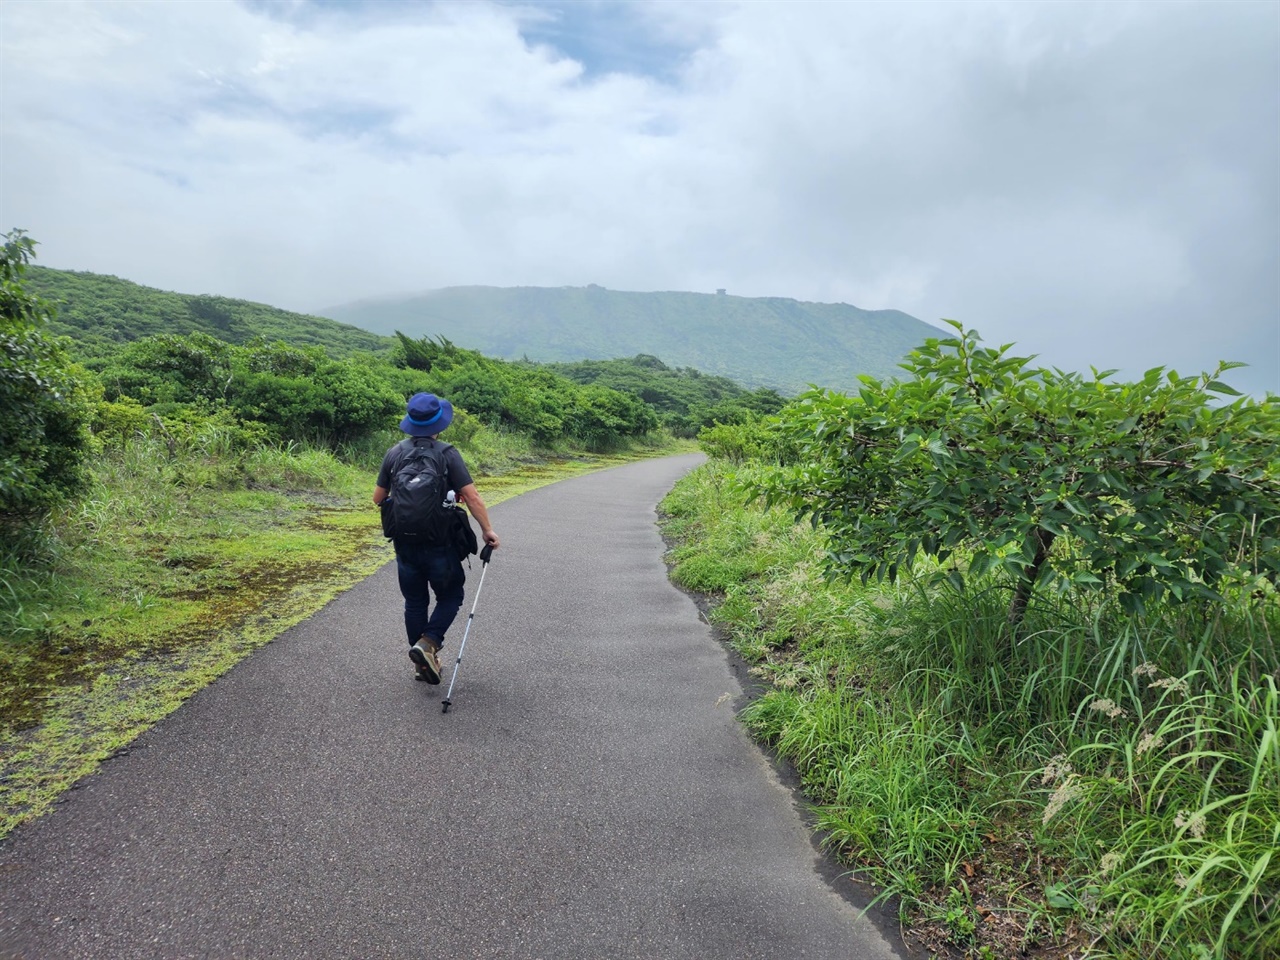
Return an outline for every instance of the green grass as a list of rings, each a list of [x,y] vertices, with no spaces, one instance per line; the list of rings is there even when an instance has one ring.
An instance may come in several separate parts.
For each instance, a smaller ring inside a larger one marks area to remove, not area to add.
[[[85,495],[40,529],[0,538],[0,836],[48,809],[62,791],[236,663],[392,558],[370,496],[383,452],[401,435],[391,432],[340,459],[327,451],[295,446],[234,451],[215,436],[170,451],[165,443],[141,437],[96,458]],[[464,449],[489,506],[555,480],[674,449],[657,441],[609,456],[535,450],[522,438],[479,430]]]
[[[663,505],[675,581],[715,597],[711,615],[769,688],[741,714],[745,725],[797,769],[825,842],[852,870],[894,898],[921,944],[943,957],[1015,957],[1034,949],[1049,957],[1258,960],[1280,954],[1280,763],[1276,638],[1280,617],[1274,591],[1237,599],[1227,607],[1160,608],[1139,621],[1075,596],[1036,599],[1018,643],[1007,636],[1007,589],[989,580],[962,594],[926,579],[892,585],[824,581],[822,536],[778,513],[742,508],[733,470],[715,461],[679,483]]]

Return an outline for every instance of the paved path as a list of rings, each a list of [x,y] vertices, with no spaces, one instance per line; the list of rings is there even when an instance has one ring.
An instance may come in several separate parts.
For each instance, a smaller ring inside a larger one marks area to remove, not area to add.
[[[90,777],[48,816],[15,832],[0,848],[0,957],[39,960],[163,958],[565,958],[886,960],[894,955],[873,927],[825,885],[792,798],[734,720],[728,697],[740,693],[724,655],[688,599],[667,582],[653,505],[696,458],[682,457],[630,465],[535,490],[493,510],[504,545],[490,565],[449,714],[440,712],[444,688],[414,682],[403,639],[394,569],[388,566],[234,669]],[[455,656],[480,570],[477,563],[446,652]]]

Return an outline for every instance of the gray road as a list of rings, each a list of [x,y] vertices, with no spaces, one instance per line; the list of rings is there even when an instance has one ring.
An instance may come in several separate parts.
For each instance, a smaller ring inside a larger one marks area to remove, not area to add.
[[[385,568],[230,672],[84,782],[50,815],[15,832],[0,848],[0,958],[176,958],[720,958],[891,958],[894,951],[823,881],[793,798],[734,720],[730,699],[740,693],[725,656],[689,600],[667,582],[653,505],[695,459],[684,457],[636,464],[556,484],[498,506],[493,517],[504,543],[489,568],[449,714],[440,712],[444,688],[414,682],[402,635],[394,567]],[[480,575],[478,563],[446,652],[450,667]]]

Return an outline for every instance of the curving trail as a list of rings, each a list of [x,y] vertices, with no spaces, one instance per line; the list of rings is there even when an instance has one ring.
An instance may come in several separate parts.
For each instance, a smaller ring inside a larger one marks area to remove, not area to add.
[[[732,701],[741,692],[723,653],[688,598],[668,583],[653,506],[698,456],[636,463],[543,488],[497,506],[492,515],[504,545],[491,562],[448,715],[440,711],[445,689],[414,682],[403,639],[394,567],[388,566],[235,668],[80,784],[51,814],[14,832],[0,847],[0,959],[159,958],[539,958],[545,960],[814,958],[888,960],[897,954],[824,880],[791,794],[733,719]],[[477,562],[444,656],[447,684],[481,567]]]

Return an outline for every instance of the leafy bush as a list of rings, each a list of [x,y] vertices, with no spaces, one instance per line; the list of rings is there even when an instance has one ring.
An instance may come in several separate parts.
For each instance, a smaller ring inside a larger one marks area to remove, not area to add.
[[[722,459],[738,465],[753,460],[777,462],[783,453],[778,433],[761,420],[751,418],[742,422],[732,423],[717,423],[712,426],[703,428],[697,435],[699,446],[709,457]]]
[[[88,428],[89,400],[67,358],[64,343],[45,332],[52,316],[49,305],[26,291],[22,278],[34,251],[34,242],[18,229],[4,235],[0,258],[0,384],[0,472],[0,518],[28,520],[44,513],[57,502],[73,495],[83,478],[82,463],[89,440]]]
[[[137,439],[147,435],[152,424],[152,416],[141,403],[131,397],[124,396],[115,401],[99,400],[95,406],[92,431],[102,446],[117,448],[125,446]]]
[[[101,375],[107,398],[114,403],[130,397],[155,412],[157,405],[201,406],[206,409],[225,408],[243,420],[261,423],[278,442],[319,442],[335,447],[381,429],[402,406],[403,398],[381,375],[391,367],[360,356],[342,360],[331,360],[319,346],[303,349],[256,339],[238,347],[201,333],[184,336],[161,335],[131,342],[106,366]]]
[[[579,388],[570,397],[570,405],[565,417],[565,427],[570,434],[584,442],[589,449],[599,451],[613,448],[627,437],[648,432],[658,427],[658,419],[655,413],[639,399],[617,391],[601,387],[588,386]]]
[[[453,420],[447,430],[445,439],[453,445],[465,447],[471,443],[483,426],[469,411],[455,404]]]
[[[693,368],[673,369],[654,356],[642,354],[629,359],[589,360],[572,363],[548,364],[549,368],[580,384],[602,386],[635,396],[653,408],[662,424],[677,436],[691,438],[702,428],[718,423],[738,423],[777,413],[786,402],[777,392],[766,388],[749,391],[726,377],[708,376]]]
[[[184,336],[163,334],[131,342],[112,358],[100,375],[108,399],[113,400],[128,396],[148,406],[160,403],[185,403],[223,401],[233,379],[233,346],[201,332]]]
[[[486,423],[498,423],[505,419],[507,396],[506,385],[494,376],[488,375],[477,366],[464,366],[440,375],[438,391],[449,399],[456,407],[461,406]]]
[[[1214,405],[1214,395],[1237,393],[1217,378],[1234,363],[1200,377],[1183,377],[1156,367],[1135,383],[1110,383],[1108,370],[1087,379],[1077,374],[1029,366],[1029,359],[978,346],[978,336],[954,324],[960,337],[929,340],[903,364],[911,378],[886,384],[864,377],[857,397],[817,390],[806,394],[781,417],[781,434],[801,452],[801,464],[768,474],[755,489],[769,504],[782,504],[821,523],[832,538],[828,562],[834,571],[893,580],[922,554],[953,564],[947,574],[958,583],[999,570],[1015,584],[1007,618],[1016,630],[1034,588],[1046,584],[1062,589],[1116,592],[1125,609],[1135,613],[1162,599],[1218,598],[1225,582],[1280,577],[1280,406],[1271,398]],[[958,550],[967,550],[967,571],[960,569]]]
[[[400,346],[394,355],[397,362],[428,375],[431,391],[449,399],[491,427],[501,426],[529,434],[536,444],[548,446],[565,441],[577,441],[595,450],[612,449],[628,438],[642,436],[659,426],[655,412],[642,400],[619,391],[597,386],[584,387],[547,368],[489,359],[475,351],[461,349],[445,338],[413,340],[397,331]]]

